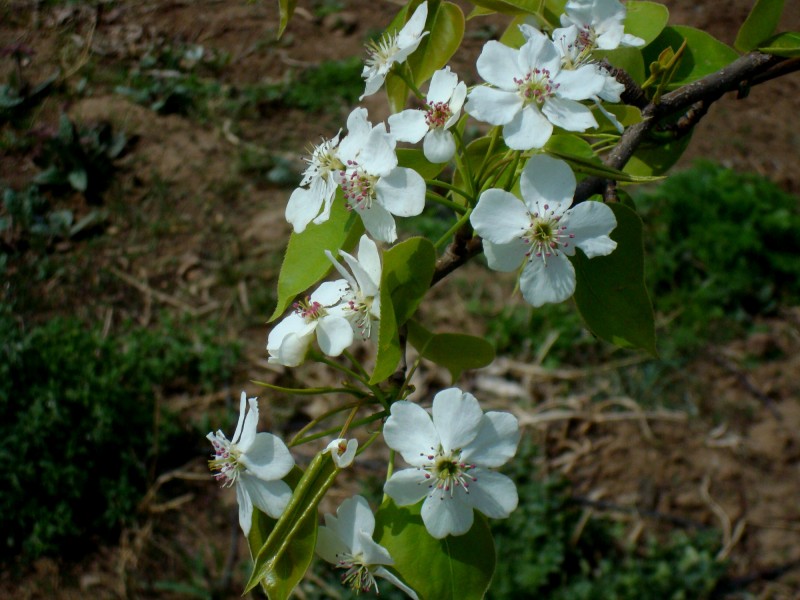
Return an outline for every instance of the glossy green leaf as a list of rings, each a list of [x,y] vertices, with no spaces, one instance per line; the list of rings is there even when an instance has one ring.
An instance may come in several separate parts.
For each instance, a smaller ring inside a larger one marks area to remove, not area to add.
[[[281,315],[298,294],[304,292],[324,277],[333,266],[323,251],[326,249],[336,255],[339,249],[351,249],[364,231],[362,221],[354,212],[347,209],[341,194],[341,190],[337,190],[337,195],[334,201],[329,220],[318,225],[312,223],[300,234],[292,232],[278,279],[278,294],[277,305],[270,319],[271,322]]]
[[[454,383],[464,370],[480,368],[489,365],[494,360],[495,354],[494,348],[491,343],[482,338],[465,334],[449,333],[433,333],[414,320],[408,321],[408,340],[418,351],[422,357],[448,369]]]
[[[313,557],[318,525],[318,504],[335,480],[338,471],[328,453],[320,453],[312,461],[305,473],[296,466],[285,479],[293,488],[293,494],[289,504],[277,521],[254,509],[254,520],[248,541],[254,560],[253,569],[244,594],[260,584],[270,600],[285,600],[303,577]]]
[[[423,150],[402,148],[397,150],[398,162],[399,166],[413,169],[421,176],[425,179],[433,179],[442,172],[447,163],[432,163],[425,158]]]
[[[784,32],[766,41],[763,46],[759,47],[759,51],[769,54],[790,58],[794,58],[800,56],[800,32]]]
[[[604,104],[604,108],[615,116],[620,123],[626,128],[642,121],[641,111],[637,107],[620,104]],[[599,126],[596,131],[602,133],[607,133],[618,134],[616,127],[599,109],[594,108],[593,111]]]
[[[411,317],[430,286],[435,267],[436,254],[433,244],[425,238],[415,237],[398,244],[383,253],[383,267],[380,293],[381,313],[376,364],[370,382],[378,383],[389,377],[394,371],[401,357],[398,328]]]
[[[590,144],[582,138],[574,134],[566,133],[552,135],[546,144],[544,148],[546,152],[556,155],[567,155],[581,158],[592,161],[598,165],[602,164],[600,160],[596,156]]]
[[[430,536],[425,528],[420,515],[421,503],[415,506],[397,507],[391,500],[387,500],[376,513],[376,541],[388,549],[395,562],[393,567],[406,584],[416,591],[422,600],[479,600],[483,598],[490,584],[496,562],[494,545],[490,529],[485,518],[476,511],[474,525],[466,534],[459,536],[449,536],[440,541]]]
[[[757,48],[760,44],[771,37],[779,24],[784,5],[784,0],[756,0],[748,16],[738,32],[734,45],[739,51],[748,52]]]
[[[620,347],[631,347],[641,349],[655,356],[656,352],[653,309],[644,282],[644,257],[641,220],[635,211],[618,203],[608,205],[613,211],[617,220],[617,226],[610,234],[619,246],[609,255],[589,259],[579,250],[571,259],[576,271],[577,283],[574,300],[587,328],[595,335]]]
[[[739,55],[734,49],[716,39],[706,32],[687,26],[669,26],[664,29],[657,39],[642,51],[646,65],[658,61],[659,54],[666,48],[671,47],[676,53],[686,39],[687,47],[678,65],[672,80],[666,87],[668,91],[697,80],[721,69],[737,59]]]
[[[412,71],[414,83],[419,89],[438,70],[445,66],[461,44],[465,27],[465,19],[460,7],[450,2],[429,2],[429,11],[425,30],[429,32],[422,40],[419,46],[407,61]],[[391,112],[399,112],[405,108],[409,89],[405,82],[398,76],[390,72],[386,79],[385,86]],[[399,12],[388,29],[388,32],[406,21],[406,15],[411,15],[419,2],[414,2]]]
[[[471,0],[473,4],[479,7],[491,10],[498,13],[509,15],[532,14],[536,14],[540,4],[540,0]]]
[[[642,176],[658,176],[664,174],[677,162],[688,147],[691,137],[691,133],[681,138],[660,144],[654,141],[647,140],[640,145],[623,170],[631,175]]]
[[[625,32],[636,36],[643,39],[646,45],[655,40],[667,24],[669,20],[669,12],[666,6],[655,2],[630,0],[626,5]]]
[[[280,38],[285,30],[293,14],[296,7],[296,0],[278,0],[279,8],[280,20],[277,38]]]

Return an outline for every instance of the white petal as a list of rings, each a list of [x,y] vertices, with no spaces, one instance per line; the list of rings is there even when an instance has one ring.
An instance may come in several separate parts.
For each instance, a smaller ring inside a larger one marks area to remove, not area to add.
[[[490,518],[506,518],[518,506],[518,496],[514,482],[505,475],[491,471],[480,469],[476,469],[470,472],[477,480],[470,485],[469,496],[472,506]]]
[[[348,282],[344,279],[339,280],[324,282],[312,293],[309,299],[312,302],[317,302],[326,307],[334,306],[341,301],[348,291]]]
[[[569,131],[584,131],[589,128],[596,128],[598,125],[594,116],[589,108],[575,101],[571,100],[554,97],[549,97],[543,104],[542,111],[549,120],[553,124]]]
[[[264,481],[253,476],[245,472],[240,474],[237,480],[237,488],[243,487],[246,493],[249,497],[254,505],[269,516],[277,519],[285,509],[292,495],[290,487],[284,482],[280,480],[268,481]]]
[[[477,60],[476,66],[479,74],[485,81],[506,91],[515,91],[517,87],[514,78],[522,79],[527,73],[520,71],[517,64],[519,51],[493,40],[485,44]]]
[[[356,543],[354,547],[354,554],[361,554],[363,558],[363,562],[368,565],[393,565],[394,561],[387,549],[375,542],[372,538],[372,533],[368,534],[363,531],[356,531]]]
[[[372,125],[367,118],[368,114],[367,109],[358,107],[349,114],[347,121],[347,127],[348,133],[340,143],[338,149],[340,158],[345,165],[348,160],[355,160],[360,150],[366,143],[372,129]],[[382,83],[383,77],[378,84],[377,91]]]
[[[293,191],[290,197],[285,210],[285,220],[293,226],[293,230],[297,233],[302,233],[308,224],[318,215],[324,199],[304,188],[298,188]]]
[[[358,543],[356,537],[356,532],[362,532],[371,537],[373,534],[375,526],[375,519],[367,501],[361,496],[357,495],[343,501],[337,510],[337,517],[335,530],[346,546],[355,552],[358,550]]]
[[[271,480],[280,479],[290,472],[295,463],[293,457],[285,444],[277,436],[264,432],[256,434],[253,444],[244,452],[240,459],[243,465],[255,476],[264,480]]]
[[[246,415],[241,432],[241,436],[236,444],[241,452],[246,452],[254,442],[256,435],[256,430],[259,418],[259,413],[256,397],[249,399],[249,410]]]
[[[523,104],[522,98],[514,91],[507,91],[483,86],[479,86],[472,89],[468,96],[464,110],[476,119],[495,125],[503,125],[510,122],[522,108]]]
[[[381,178],[375,186],[377,201],[387,210],[394,215],[404,217],[415,216],[421,213],[425,205],[426,184],[423,178],[413,169],[401,167],[396,167],[386,176]]]
[[[394,139],[388,134],[380,126],[376,126],[370,134],[364,147],[359,155],[359,161],[364,170],[370,174],[382,177],[389,174],[397,165],[398,161],[394,147]]]
[[[519,239],[527,230],[530,225],[530,214],[524,203],[518,198],[509,192],[495,188],[484,191],[481,195],[477,204],[470,216],[470,221],[473,227],[482,238],[496,244],[506,244]]]
[[[607,235],[617,226],[616,219],[611,209],[603,202],[588,201],[579,204],[568,211],[563,223],[575,237],[572,243],[583,251],[589,258],[611,254],[618,244]]]
[[[304,335],[299,335],[295,333],[290,333],[283,337],[278,348],[274,351],[270,350],[269,363],[278,364],[289,367],[299,366],[304,360],[313,339],[313,333],[316,328],[316,321],[308,325],[308,333]]]
[[[268,335],[267,346],[267,350],[272,354],[277,352],[284,338],[291,333],[305,333],[304,330],[308,329],[308,325],[302,317],[294,312],[292,312],[274,326]]]
[[[404,506],[416,504],[420,500],[427,495],[429,482],[424,476],[424,472],[418,469],[405,469],[400,471],[395,472],[389,480],[384,484],[384,493],[391,497],[398,506]]]
[[[509,461],[516,453],[520,437],[519,425],[515,416],[506,412],[488,412],[483,417],[479,431],[473,440],[463,449],[461,457],[464,462],[476,464],[480,467],[498,467]]]
[[[645,40],[631,34],[624,34],[621,39],[620,46],[627,47],[639,47],[645,45]]]
[[[321,350],[328,356],[334,357],[338,356],[353,343],[353,332],[352,327],[346,319],[329,315],[319,319],[317,330],[317,340]]]
[[[380,272],[376,282],[372,277],[356,259],[344,251],[340,251],[340,253],[351,269],[358,283],[358,288],[365,297],[373,297],[377,295],[379,291]]]
[[[521,239],[517,239],[507,244],[496,244],[484,239],[483,242],[483,249],[489,268],[496,271],[505,272],[512,272],[518,270],[530,249],[530,245]]]
[[[560,216],[568,210],[572,201],[576,185],[576,178],[568,164],[562,160],[553,158],[547,155],[540,154],[531,157],[525,166],[520,178],[520,189],[529,211],[535,214],[544,215]]]
[[[543,116],[537,107],[532,104],[522,109],[512,120],[503,126],[503,137],[509,148],[520,150],[527,150],[537,148],[542,148],[552,135],[553,127],[549,120]]]
[[[472,526],[474,519],[473,510],[468,500],[464,500],[465,492],[459,487],[453,491],[453,498],[450,497],[450,492],[446,492],[444,497],[439,493],[433,494],[424,501],[421,511],[421,515],[427,531],[436,539],[441,539],[449,535],[461,535],[467,532]]]
[[[316,553],[324,560],[335,565],[340,561],[339,556],[346,553],[350,553],[351,549],[347,547],[338,535],[331,528],[324,526],[320,526],[317,533],[317,541],[315,549]]]
[[[452,115],[445,124],[445,129],[449,128],[457,122],[460,116],[460,112],[467,95],[467,87],[464,82],[460,82],[455,89],[449,104]]]
[[[562,254],[550,256],[547,260],[546,266],[542,259],[537,257],[532,257],[523,269],[520,280],[520,286],[524,299],[534,307],[538,307],[548,303],[559,303],[571,297],[575,290],[575,276],[574,269],[568,258]]]
[[[426,114],[424,111],[415,109],[408,109],[401,112],[389,116],[388,121],[391,133],[398,141],[405,142],[416,143],[421,140],[429,128],[426,119]]]
[[[544,34],[540,32],[534,32],[531,36],[519,50],[518,61],[519,70],[526,76],[536,69],[545,70],[549,71],[554,78],[560,67],[560,55],[554,43]]]
[[[376,244],[367,235],[363,235],[360,239],[357,253],[358,261],[373,282],[378,286],[381,280],[382,270],[380,255]]]
[[[326,446],[326,451],[330,451],[332,459],[337,468],[342,469],[351,465],[355,457],[358,445],[358,441],[354,438],[347,440],[340,438],[334,440]]]
[[[444,163],[449,161],[455,153],[456,147],[455,141],[452,133],[443,129],[433,129],[424,137],[423,148],[425,158],[432,163]]]
[[[433,423],[438,433],[444,452],[448,453],[455,449],[462,448],[471,442],[477,434],[483,418],[483,413],[477,400],[473,395],[462,391],[457,388],[451,388],[440,391],[436,394],[433,401],[432,411]]]
[[[374,572],[375,575],[383,578],[390,582],[403,591],[413,600],[418,600],[418,597],[414,590],[406,585],[396,576],[385,568],[383,567],[378,567]]]
[[[444,68],[433,73],[426,99],[429,104],[440,102],[444,103],[449,102],[458,83],[458,77],[456,73],[451,72],[449,67]]]
[[[367,232],[372,237],[380,241],[390,243],[394,242],[397,238],[395,221],[390,213],[380,204],[375,201],[370,208],[364,209],[357,207],[355,209],[360,216]]]
[[[252,525],[253,505],[252,501],[244,486],[237,482],[236,487],[236,493],[239,510],[239,523],[246,537],[248,536]]]
[[[557,85],[556,95],[560,98],[574,100],[586,100],[600,93],[603,88],[605,77],[599,73],[596,64],[582,66],[575,70],[563,70],[554,78]]]
[[[420,456],[421,453],[427,453],[437,448],[440,442],[439,436],[429,414],[419,405],[406,401],[392,403],[390,416],[385,423],[383,432],[385,441],[390,448],[399,452],[407,463],[414,466],[421,466],[427,462],[425,458]]]
[[[238,443],[240,439],[245,419],[247,403],[246,393],[243,390],[240,397],[240,407],[239,416],[236,428],[232,438],[231,439],[233,443]]]
[[[411,17],[398,34],[397,42],[399,47],[405,48],[418,42],[424,28],[427,19],[428,11],[427,1],[419,5]]]

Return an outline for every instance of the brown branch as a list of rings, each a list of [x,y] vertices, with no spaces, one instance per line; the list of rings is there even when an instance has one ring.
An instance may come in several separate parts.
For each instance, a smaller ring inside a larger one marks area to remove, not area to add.
[[[694,125],[705,113],[710,105],[728,92],[740,90],[776,77],[800,70],[800,62],[796,59],[786,59],[756,52],[752,52],[743,56],[716,72],[662,96],[658,103],[649,103],[642,111],[642,121],[628,128],[604,161],[608,166],[617,169],[622,169],[646,137],[662,118],[689,109],[694,105],[703,107],[691,120]],[[580,182],[576,190],[574,204],[584,201],[594,194],[601,193],[606,181],[598,177],[589,177]]]

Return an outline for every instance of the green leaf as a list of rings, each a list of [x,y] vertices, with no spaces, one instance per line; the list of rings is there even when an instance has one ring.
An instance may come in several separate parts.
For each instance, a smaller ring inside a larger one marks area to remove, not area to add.
[[[305,291],[325,276],[333,266],[324,252],[325,248],[335,255],[339,249],[352,247],[364,231],[362,222],[353,211],[347,210],[340,189],[337,194],[332,206],[330,217],[327,221],[318,225],[312,223],[300,234],[292,232],[278,279],[278,296],[277,305],[270,319],[271,322],[281,315],[297,295]]]
[[[616,49],[604,51],[600,50],[593,52],[593,57],[599,60],[606,59],[613,67],[624,70],[634,81],[640,84],[644,82],[646,78],[645,71],[645,64],[640,50],[636,48],[625,47],[621,47]]]
[[[646,175],[638,175],[632,174],[609,167],[600,161],[596,156],[588,157],[563,150],[555,146],[546,145],[548,153],[569,163],[571,167],[575,172],[584,174],[622,182],[635,183],[640,183],[656,181],[662,178]]]
[[[491,10],[498,13],[509,15],[516,15],[525,14],[530,15],[537,14],[541,0],[470,0],[473,4],[479,7]]]
[[[382,382],[391,375],[401,358],[401,350],[399,344],[399,328],[411,317],[430,286],[435,267],[436,254],[433,244],[425,238],[414,237],[396,245],[383,253],[383,267],[380,292],[381,314],[376,365],[369,383]]]
[[[425,158],[423,150],[415,149],[404,149],[397,149],[398,164],[399,166],[413,169],[421,176],[425,179],[433,179],[442,172],[447,163],[432,163]]]
[[[597,157],[592,149],[591,145],[584,139],[574,134],[566,133],[556,134],[551,136],[544,148],[546,152],[557,155],[567,155],[588,160],[599,165],[603,164]]]
[[[398,507],[388,498],[376,513],[376,541],[387,549],[394,560],[393,570],[424,600],[479,600],[483,598],[490,584],[496,562],[494,545],[490,529],[485,518],[476,512],[473,527],[466,534],[438,540],[432,537],[425,528],[420,515],[421,503],[415,506]]]
[[[610,234],[619,246],[609,255],[589,259],[579,250],[572,259],[576,273],[577,283],[574,299],[580,314],[589,330],[597,336],[618,346],[638,348],[657,356],[653,310],[644,282],[644,259],[641,218],[632,210],[618,203],[608,205],[613,211],[617,220],[617,226]]]
[[[756,0],[748,16],[738,32],[734,44],[735,48],[743,52],[748,52],[755,49],[763,42],[772,36],[780,21],[784,5],[784,0]]]
[[[279,39],[285,30],[294,12],[296,5],[296,0],[278,0],[279,5],[280,21],[277,37]]]
[[[792,58],[800,56],[800,32],[784,32],[766,41],[763,46],[759,47],[759,51],[765,53],[783,57]]]
[[[85,192],[88,184],[88,178],[86,170],[82,168],[79,168],[72,171],[68,174],[68,180],[72,188],[80,192]]]
[[[616,117],[619,122],[626,128],[642,121],[641,111],[637,107],[620,104],[604,104],[604,108]],[[596,131],[602,133],[610,133],[618,135],[618,131],[614,125],[600,110],[595,107],[593,111],[598,122],[599,126]]]
[[[728,65],[740,56],[735,50],[703,31],[688,26],[669,26],[664,29],[657,39],[642,51],[646,65],[658,61],[661,51],[669,46],[676,52],[686,39],[687,47],[681,58],[671,82],[666,86],[667,90],[675,89],[719,70]]]
[[[480,368],[489,365],[494,360],[495,354],[494,347],[485,339],[465,334],[447,333],[440,333],[434,334],[415,321],[411,319],[408,323],[408,340],[418,351],[422,357],[448,369],[454,383],[464,370]]]
[[[655,40],[667,24],[669,19],[669,12],[666,6],[658,3],[646,1],[638,1],[630,0],[626,5],[625,32],[634,35],[643,39],[646,45]]]
[[[304,474],[297,466],[286,477],[287,483],[294,484],[294,491],[288,506],[277,521],[254,509],[254,520],[248,541],[254,560],[253,570],[245,589],[245,594],[260,583],[270,600],[285,600],[303,577],[313,557],[316,540],[318,521],[317,507],[321,499],[333,483],[338,472],[329,453],[319,453],[312,461]]]
[[[667,172],[679,159],[688,147],[691,137],[691,133],[679,139],[666,142],[660,144],[656,142],[647,140],[641,144],[625,166],[623,170],[631,175],[642,176],[658,176]]]

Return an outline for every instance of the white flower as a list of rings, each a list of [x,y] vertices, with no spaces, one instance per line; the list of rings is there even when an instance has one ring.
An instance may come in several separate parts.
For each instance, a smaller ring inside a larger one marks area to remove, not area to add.
[[[467,91],[466,83],[458,81],[458,77],[447,67],[434,73],[427,93],[425,110],[409,109],[390,116],[388,120],[391,133],[398,141],[417,143],[424,137],[423,150],[427,160],[434,163],[444,163],[451,159],[456,149],[453,135],[448,130],[458,121]]]
[[[616,220],[610,208],[601,202],[587,201],[570,208],[576,184],[575,176],[565,162],[545,155],[537,155],[530,158],[520,177],[520,187],[524,202],[512,194],[499,189],[490,189],[483,193],[470,217],[474,229],[484,240],[484,251],[491,269],[502,271],[513,271],[523,265],[520,281],[520,286],[524,299],[535,307],[565,300],[574,293],[576,280],[573,266],[567,256],[574,255],[577,246],[590,258],[610,254],[617,245],[608,235],[616,226]]]
[[[300,186],[292,194],[288,202],[285,213],[286,219],[292,225],[295,232],[300,233],[304,231],[309,222],[320,223],[329,219],[331,207],[336,191],[337,185],[335,176],[344,166],[339,159],[338,154],[339,132],[331,140],[325,140],[314,148],[308,161],[309,165],[305,171]]]
[[[347,119],[348,134],[339,147],[339,156],[346,167],[336,176],[348,207],[359,214],[367,231],[373,238],[390,243],[397,239],[396,226],[392,215],[407,217],[420,214],[424,208],[426,189],[425,181],[417,172],[409,168],[399,167],[395,149],[396,139],[386,131],[385,125],[381,123],[373,127],[367,119],[367,111],[363,108],[356,108]]]
[[[337,510],[337,517],[327,513],[324,517],[325,525],[319,528],[316,549],[317,554],[326,561],[346,570],[342,577],[343,583],[352,587],[356,592],[373,590],[378,594],[378,588],[375,576],[381,577],[388,580],[415,600],[418,598],[415,592],[383,566],[393,565],[394,561],[386,549],[372,540],[375,524],[375,519],[365,499],[358,495],[344,501]]]
[[[366,83],[365,90],[359,100],[371,95],[378,91],[383,84],[388,72],[395,63],[403,63],[417,48],[421,40],[429,32],[423,32],[428,12],[427,0],[421,4],[399,32],[386,35],[376,42],[370,43],[367,48],[369,54],[362,72],[362,77]]]
[[[269,354],[268,362],[293,367],[302,363],[315,334],[321,351],[329,356],[337,356],[353,342],[353,333],[351,325],[344,315],[344,307],[339,303],[348,291],[347,281],[339,280],[322,283],[317,290],[304,300],[293,304],[293,312],[274,327],[268,336],[267,347]]]
[[[239,510],[239,523],[246,537],[250,532],[254,505],[269,516],[277,519],[286,507],[292,494],[290,487],[280,479],[288,474],[294,466],[294,460],[285,444],[277,437],[266,432],[256,433],[259,414],[256,398],[249,398],[249,410],[246,415],[247,400],[245,392],[241,392],[240,415],[232,440],[228,440],[221,430],[207,435],[214,448],[215,456],[209,463],[210,468],[218,473],[214,477],[226,487],[235,485]]]
[[[354,438],[349,440],[343,438],[339,438],[332,441],[325,449],[331,453],[332,459],[337,468],[342,469],[348,467],[353,462],[358,445],[358,441]]]
[[[604,79],[593,66],[583,66],[573,70],[562,69],[561,56],[555,44],[541,32],[530,27],[528,39],[518,51],[495,41],[487,42],[478,58],[477,67],[479,74],[494,87],[479,86],[470,91],[465,109],[473,117],[494,125],[503,125],[503,136],[507,145],[516,151],[543,147],[552,134],[554,125],[569,131],[582,131],[598,125],[589,109],[577,101],[593,98],[603,89]]]
[[[346,252],[340,250],[339,254],[344,258],[352,271],[352,275],[336,261],[330,251],[326,250],[326,254],[337,270],[349,284],[349,290],[343,299],[343,314],[351,324],[355,335],[359,336],[361,340],[375,339],[378,332],[378,323],[380,319],[380,286],[382,270],[380,256],[376,245],[367,235],[363,235],[360,240],[358,250],[358,260]]]
[[[590,49],[613,50],[620,46],[636,47],[644,45],[644,40],[635,36],[624,33],[625,6],[617,0],[570,0],[565,7],[565,13],[561,15],[561,22],[564,27],[574,24],[579,28],[579,43],[581,47]]]
[[[518,498],[514,482],[504,475],[488,470],[505,464],[516,452],[520,435],[517,419],[509,413],[491,412],[484,414],[475,397],[456,388],[440,391],[433,399],[432,417],[420,406],[406,401],[394,402],[384,428],[384,437],[389,447],[400,452],[404,460],[414,467],[394,473],[384,487],[384,491],[400,506],[414,504],[425,497],[420,513],[426,528],[435,539],[464,534],[471,528],[474,519],[473,507],[491,518],[505,518],[517,507]]]

